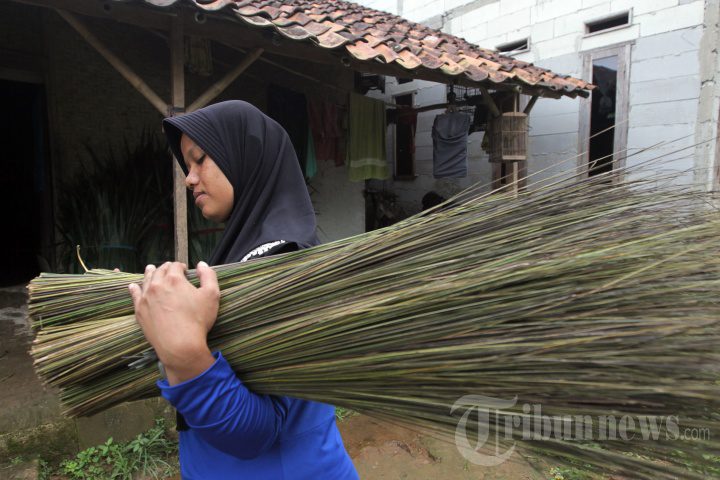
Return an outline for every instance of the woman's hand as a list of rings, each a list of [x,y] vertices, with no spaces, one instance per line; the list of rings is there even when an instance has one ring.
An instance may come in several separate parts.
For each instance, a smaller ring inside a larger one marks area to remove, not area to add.
[[[185,277],[186,264],[168,262],[157,268],[150,264],[146,268],[142,287],[134,283],[129,286],[135,309],[135,316],[146,338],[155,350],[166,371],[168,382],[173,385],[195,377],[209,368],[215,361],[207,345],[207,334],[216,320],[219,306],[220,293],[216,274],[205,262],[199,262],[197,269],[200,287],[196,288]]]

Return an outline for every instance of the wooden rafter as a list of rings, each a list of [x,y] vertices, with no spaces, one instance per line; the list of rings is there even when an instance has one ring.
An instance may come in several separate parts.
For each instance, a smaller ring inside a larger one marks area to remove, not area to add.
[[[528,115],[529,115],[539,97],[535,94],[529,101],[523,112],[524,113]]]
[[[489,109],[494,117],[497,117],[501,115],[500,111],[498,107],[489,92],[488,89],[483,86],[478,87],[481,93],[481,97],[483,101]]]

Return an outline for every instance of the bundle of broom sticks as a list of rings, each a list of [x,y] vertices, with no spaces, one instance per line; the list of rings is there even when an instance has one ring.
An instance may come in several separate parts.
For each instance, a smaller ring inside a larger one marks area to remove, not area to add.
[[[389,227],[306,250],[248,262],[214,267],[222,290],[219,317],[208,338],[211,348],[222,352],[245,384],[256,393],[291,396],[329,403],[455,439],[469,456],[508,450],[517,445],[576,464],[627,473],[636,478],[704,478],[716,471],[719,442],[710,435],[691,440],[682,434],[691,430],[720,434],[720,255],[720,221],[711,193],[674,183],[675,173],[647,173],[647,163],[591,177],[546,174],[521,193],[488,193],[483,187],[472,187],[437,207]],[[134,318],[127,284],[142,281],[141,274],[92,270],[83,275],[43,274],[31,282],[29,312],[38,335],[31,350],[39,377],[58,388],[68,415],[90,415],[123,402],[157,395],[158,370],[153,363],[137,369],[129,366],[152,352]],[[663,162],[656,158],[650,166],[659,170]],[[197,285],[194,270],[187,277]]]

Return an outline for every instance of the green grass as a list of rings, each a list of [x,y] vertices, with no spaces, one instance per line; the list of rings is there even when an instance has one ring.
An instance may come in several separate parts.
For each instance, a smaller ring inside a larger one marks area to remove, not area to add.
[[[593,477],[587,472],[577,468],[573,467],[554,467],[550,469],[550,475],[549,480],[588,480]]]
[[[358,413],[354,411],[343,407],[336,407],[335,412],[336,419],[339,421],[343,421],[352,416],[356,415]]]

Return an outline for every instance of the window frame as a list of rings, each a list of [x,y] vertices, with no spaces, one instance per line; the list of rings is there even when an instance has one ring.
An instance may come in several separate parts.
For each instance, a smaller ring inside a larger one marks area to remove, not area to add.
[[[591,19],[584,22],[584,33],[583,37],[587,38],[631,27],[634,24],[633,11],[632,7],[627,10],[620,11],[615,13]],[[591,25],[618,18],[627,14],[627,23],[622,24],[596,31],[590,32]]]
[[[594,60],[617,56],[618,62],[616,95],[615,130],[613,152],[613,170],[622,169],[626,166],[628,128],[631,52],[634,41],[626,43],[583,52],[583,78],[592,80],[592,70]],[[588,178],[589,147],[591,120],[592,94],[586,98],[582,99],[580,106],[580,126],[578,138],[578,149],[577,172],[584,178]],[[620,155],[614,154],[621,151]]]
[[[497,51],[501,54],[508,56],[512,56],[520,54],[529,52],[531,49],[531,37],[524,37],[526,38],[521,38],[514,41],[505,42],[496,46],[495,49]],[[521,49],[506,50],[507,47],[524,41],[525,45],[525,48]]]

